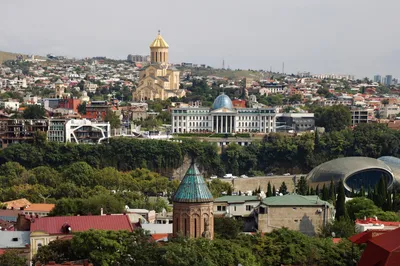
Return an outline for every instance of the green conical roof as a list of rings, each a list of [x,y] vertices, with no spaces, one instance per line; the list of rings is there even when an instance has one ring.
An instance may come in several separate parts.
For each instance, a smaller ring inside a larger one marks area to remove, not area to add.
[[[193,162],[187,171],[176,192],[174,196],[174,202],[209,202],[213,201],[213,197],[203,177],[195,164]]]

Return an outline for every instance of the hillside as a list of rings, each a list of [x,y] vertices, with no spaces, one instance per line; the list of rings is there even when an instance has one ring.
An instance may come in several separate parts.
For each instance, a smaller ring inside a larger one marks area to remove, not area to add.
[[[22,55],[25,60],[28,56],[28,55],[21,54],[15,53],[6,52],[0,51],[0,64],[1,64],[6,61],[9,60],[14,60],[16,59],[18,55]],[[36,56],[35,57],[43,58],[44,57]]]

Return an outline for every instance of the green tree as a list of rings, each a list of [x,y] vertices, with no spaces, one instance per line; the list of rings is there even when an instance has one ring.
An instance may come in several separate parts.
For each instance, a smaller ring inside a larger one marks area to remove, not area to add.
[[[116,129],[120,128],[121,124],[121,121],[119,117],[113,111],[109,109],[110,110],[107,110],[105,118],[104,117],[105,122],[109,122],[112,129]]]
[[[56,240],[49,243],[49,244],[38,249],[37,254],[33,257],[32,261],[34,266],[38,261],[42,264],[46,264],[52,261],[59,263],[68,262],[77,259],[72,249],[71,244],[71,240]]]
[[[336,193],[334,183],[332,178],[331,181],[329,189],[329,202],[330,200],[333,205],[336,205]]]
[[[284,181],[283,181],[279,189],[279,193],[282,193],[283,195],[287,194],[287,187]]]
[[[322,200],[327,201],[329,200],[329,193],[328,189],[324,183],[322,190]]]
[[[20,254],[16,251],[6,251],[4,254],[0,255],[0,265],[3,266],[25,266],[27,262],[25,257],[18,255]]]
[[[78,186],[86,186],[86,187],[94,185],[96,181],[94,179],[94,171],[92,167],[88,164],[85,162],[77,162],[72,164],[63,171],[63,176],[65,181],[69,181],[72,182]]]
[[[339,131],[345,129],[351,125],[351,115],[350,111],[346,106],[342,105],[334,105],[336,106],[326,107],[318,110],[316,114],[316,125],[325,128],[326,132]]]
[[[78,113],[85,115],[86,113],[86,102],[84,102],[78,105]]]
[[[271,184],[272,183],[268,182],[267,191],[266,197],[267,195],[267,197],[271,197],[273,194],[271,186]]]
[[[272,189],[272,196],[276,196],[276,191],[275,184]]]
[[[336,220],[339,220],[341,218],[347,219],[348,217],[348,216],[345,203],[345,190],[343,180],[340,180],[338,186],[338,192],[336,204],[336,211],[335,216]]]
[[[38,105],[29,105],[23,112],[23,118],[28,119],[43,119],[46,115],[45,110],[42,106]]]
[[[307,195],[308,189],[308,184],[306,179],[305,176],[301,176],[298,182],[297,183],[297,194],[302,195]]]
[[[334,237],[341,238],[347,238],[355,234],[356,233],[355,226],[354,222],[348,219],[340,218],[339,220],[335,220],[329,223],[320,229],[320,231],[319,235],[322,237],[333,237],[332,233],[334,233]]]
[[[214,220],[214,231],[216,235],[216,237],[220,238],[229,239],[236,239],[243,229],[243,222],[234,218],[222,217],[215,217]]]

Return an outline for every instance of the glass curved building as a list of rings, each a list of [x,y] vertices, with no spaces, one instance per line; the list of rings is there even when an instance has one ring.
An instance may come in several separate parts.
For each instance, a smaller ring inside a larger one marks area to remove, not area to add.
[[[353,190],[358,191],[363,187],[366,191],[370,187],[372,188],[379,182],[380,178],[385,177],[388,183],[388,188],[392,188],[393,184],[399,182],[398,177],[400,177],[400,159],[393,157],[388,158],[386,157],[382,157],[378,159],[366,157],[345,157],[332,160],[324,163],[316,167],[308,174],[307,178],[312,186],[327,184],[332,180],[336,183],[343,179],[345,188],[348,193]]]

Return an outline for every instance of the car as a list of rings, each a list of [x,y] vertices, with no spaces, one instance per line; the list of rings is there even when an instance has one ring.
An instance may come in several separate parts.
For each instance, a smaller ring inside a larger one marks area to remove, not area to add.
[[[268,173],[267,176],[273,176],[275,174],[271,173]]]
[[[245,175],[241,175],[240,178],[247,178],[249,177]]]
[[[229,173],[225,175],[224,174],[223,178],[228,179],[234,178],[232,174]]]
[[[284,176],[290,176],[290,173],[286,173],[284,174],[282,175]]]
[[[211,178],[209,179],[215,179],[219,178],[215,175],[213,175],[209,177]]]

